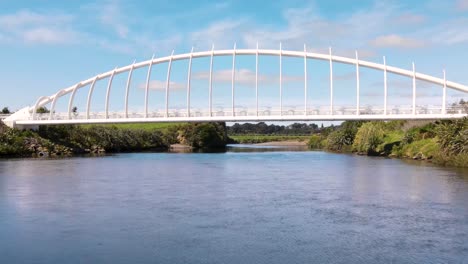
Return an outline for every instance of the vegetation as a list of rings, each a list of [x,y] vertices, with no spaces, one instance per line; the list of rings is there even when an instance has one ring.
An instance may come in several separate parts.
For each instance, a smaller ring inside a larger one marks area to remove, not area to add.
[[[385,122],[380,121],[364,122],[357,122],[353,121],[345,122],[334,130],[327,133],[323,133],[312,135],[309,140],[309,147],[313,149],[323,149],[338,152],[352,152],[364,155],[397,157],[431,161],[438,164],[464,167],[468,167],[468,117],[460,120],[454,120],[430,122],[397,121]]]
[[[235,136],[229,135],[229,136],[235,143],[246,144],[253,144],[269,142],[290,141],[307,141],[310,137],[311,136],[301,135],[263,135],[253,134],[251,135],[233,135]]]
[[[152,150],[167,150],[171,144],[181,143],[189,145],[194,149],[224,148],[228,141],[225,123],[199,123],[163,125],[159,124],[151,124],[137,125],[133,124],[119,125],[74,125],[40,126],[37,131],[23,131],[9,128],[0,123],[0,156],[55,156],[88,153],[145,151]]]
[[[249,135],[304,135],[308,135],[319,132],[320,128],[315,124],[295,123],[287,126],[273,125],[275,124],[268,125],[263,122],[255,124],[248,123],[240,124],[237,123],[232,126],[227,128],[227,131],[230,136]]]
[[[1,114],[10,114],[10,111],[8,107],[4,107],[1,111]]]

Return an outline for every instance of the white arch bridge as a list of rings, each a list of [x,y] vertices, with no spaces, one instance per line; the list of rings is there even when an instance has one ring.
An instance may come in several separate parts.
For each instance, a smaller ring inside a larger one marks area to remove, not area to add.
[[[442,78],[430,76],[415,71],[414,62],[411,71],[386,65],[385,56],[381,64],[358,59],[358,51],[355,58],[351,58],[333,55],[331,48],[327,54],[308,52],[304,45],[304,51],[292,51],[280,49],[276,50],[258,49],[235,49],[230,50],[212,50],[201,52],[193,52],[183,54],[157,58],[114,69],[79,82],[50,96],[43,96],[37,99],[33,106],[23,108],[3,120],[8,126],[21,128],[49,124],[90,124],[152,122],[166,122],[249,121],[297,121],[370,120],[397,120],[446,119],[461,118],[468,115],[464,110],[454,109],[447,104],[447,90],[451,89],[468,94],[468,86],[448,81],[444,70]],[[265,109],[259,109],[259,56],[276,56],[279,61],[279,102]],[[242,104],[236,101],[236,56],[247,55],[255,58],[255,106],[250,108],[238,107]],[[232,57],[231,102],[220,111],[213,109],[213,79],[217,73],[213,69],[213,58],[219,56]],[[304,78],[303,99],[297,101],[293,108],[285,106],[283,102],[283,95],[289,92],[283,87],[283,57],[292,57],[303,61]],[[326,93],[328,98],[326,107],[318,107],[307,102],[307,96],[314,85],[308,85],[307,68],[309,60],[319,60],[329,62],[329,88]],[[355,65],[355,81],[356,97],[349,98],[353,107],[344,108],[334,105],[334,87],[333,66],[337,63]],[[381,71],[383,80],[383,99],[378,109],[367,109],[361,105],[361,85],[360,68],[367,68]],[[199,58],[210,58],[208,93],[205,110],[192,108],[192,62]],[[387,72],[412,79],[412,104],[407,107],[391,108],[388,104],[388,87]],[[180,60],[187,60],[186,97],[186,102],[183,108],[174,108],[170,105],[171,85],[171,72],[172,62]],[[152,66],[167,63],[165,87],[165,107],[157,111],[149,111],[149,97]],[[147,74],[141,111],[137,113],[129,111],[129,96],[133,70],[147,67]],[[442,89],[440,97],[440,106],[434,107],[416,105],[417,93],[416,80],[428,82],[437,85]],[[110,97],[114,76],[127,73],[124,98],[124,112],[109,112]],[[104,79],[108,79],[105,100],[105,111],[96,113],[91,111],[93,94],[96,82]],[[85,110],[81,112],[74,111],[74,102],[77,91],[85,87],[89,87]],[[68,95],[68,110],[64,112],[55,111],[59,99],[67,98]],[[49,107],[50,113],[37,113],[41,107]]]

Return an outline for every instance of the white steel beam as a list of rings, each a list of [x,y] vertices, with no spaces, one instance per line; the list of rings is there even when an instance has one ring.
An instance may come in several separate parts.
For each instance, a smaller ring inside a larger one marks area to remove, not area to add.
[[[55,112],[55,109],[56,103],[58,99],[65,91],[63,90],[61,90],[57,92],[52,100],[51,106],[49,110],[49,120],[52,120],[53,116]]]
[[[307,115],[307,75],[308,77],[307,70],[307,48],[305,43],[304,45],[304,115]]]
[[[171,55],[171,59],[169,60],[167,73],[166,86],[165,106],[165,116],[167,119],[169,112],[168,114],[169,104],[169,96],[170,80],[171,74],[172,60],[173,62],[172,58],[174,54],[174,50],[173,50]]]
[[[109,79],[106,93],[105,104],[105,118],[107,119],[109,118],[108,114],[109,108],[109,99],[112,85],[113,79],[115,75],[115,69]]]
[[[387,71],[386,62],[386,58],[384,55],[383,59],[384,71],[384,115],[387,115],[387,111],[388,95],[387,78]]]
[[[213,76],[213,67],[214,49],[214,45],[213,43],[212,47],[210,63],[210,67],[209,84],[209,115],[211,118],[212,114],[212,94]]]
[[[146,119],[148,116],[148,112],[149,90],[151,75],[152,67],[154,63],[154,53],[148,66],[148,70],[147,75],[145,89],[145,98],[144,107],[145,111],[144,116]]]
[[[233,54],[232,71],[232,92],[232,116],[235,116],[235,72],[236,66],[235,68],[236,58],[236,42],[234,45]]]
[[[257,41],[256,50],[256,59],[255,82],[256,101],[256,114],[258,117],[259,113],[259,109],[258,94],[258,75],[259,53],[259,45]]]
[[[442,110],[442,114],[446,114],[446,102],[447,88],[446,71],[444,68],[443,72],[444,84],[443,89],[443,93]]]
[[[192,63],[194,47],[192,47],[190,54],[188,66],[188,70],[187,85],[187,117],[190,117],[190,112],[191,88],[191,81]]]
[[[356,96],[357,100],[356,105],[356,115],[360,115],[360,80],[359,63],[359,59],[358,52],[356,49]]]
[[[72,91],[71,95],[70,96],[68,107],[68,118],[71,119],[71,115],[73,106],[74,98],[78,89],[79,88],[81,83],[77,84],[76,84]]]
[[[135,63],[135,61],[134,61],[131,68],[130,68],[127,80],[125,91],[125,117],[128,118],[128,109],[129,93],[132,77],[133,72]]]
[[[333,64],[332,49],[333,48],[329,47],[329,57],[330,75],[330,114],[333,115]]]
[[[412,65],[413,69],[413,86],[412,103],[412,114],[415,115],[416,115],[416,77],[415,64],[413,61]]]
[[[282,91],[282,43],[280,43],[280,52],[279,57],[280,61],[279,64],[280,70],[279,74],[280,96],[280,116],[284,115],[283,114],[283,108]]]
[[[89,119],[90,113],[90,107],[92,96],[94,91],[95,85],[99,77],[100,76],[96,76],[93,80],[89,90],[87,100],[86,115],[86,119]]]

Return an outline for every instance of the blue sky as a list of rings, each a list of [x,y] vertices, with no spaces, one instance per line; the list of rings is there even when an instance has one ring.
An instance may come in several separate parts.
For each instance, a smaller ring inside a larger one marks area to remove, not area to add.
[[[247,1],[241,0],[213,1],[209,0],[147,1],[116,0],[100,1],[19,1],[0,1],[0,70],[2,79],[0,83],[0,106],[8,106],[14,110],[33,103],[40,95],[50,95],[61,89],[105,71],[137,61],[148,60],[152,54],[167,56],[174,49],[176,53],[188,53],[193,45],[197,51],[208,50],[213,43],[216,48],[232,48],[235,41],[238,48],[254,48],[257,42],[264,48],[278,48],[281,41],[284,49],[301,51],[305,42],[311,52],[326,52],[331,45],[336,55],[353,56],[356,48],[365,60],[381,62],[384,54],[389,64],[410,70],[413,60],[419,72],[441,77],[444,67],[450,80],[468,85],[468,0],[424,1],[374,1],[310,0]],[[301,60],[286,60],[284,74],[290,77],[285,87],[291,91],[285,98],[286,104],[300,98],[303,84],[299,81],[303,72]],[[328,67],[326,63],[311,62],[310,81],[317,89],[316,97],[310,99],[311,104],[327,102],[327,81]],[[338,95],[337,102],[344,101],[353,95],[354,68],[338,66],[336,75]],[[363,70],[363,91],[367,96],[363,104],[372,104],[381,93],[381,73]],[[222,75],[230,68],[231,58],[216,59],[215,68],[219,77],[215,80],[220,90],[217,95],[219,107],[229,100],[226,87],[231,87]],[[186,62],[180,62],[173,66],[174,90],[174,105],[183,105]],[[397,105],[401,100],[410,102],[411,80],[394,77],[389,81],[395,88],[393,99]],[[206,81],[207,60],[200,60],[194,75],[200,101],[206,96]],[[158,65],[152,76],[154,87],[154,105],[162,104],[158,81],[165,81],[167,65]],[[136,111],[141,109],[142,88],[145,72],[136,73],[132,105]],[[277,59],[266,58],[260,62],[264,78],[270,80],[277,71]],[[430,105],[441,89],[426,84],[418,85],[418,91]],[[239,58],[237,68],[240,77],[247,76],[255,69],[251,58]],[[251,83],[247,80],[238,84],[238,96],[252,99]],[[274,97],[273,84],[266,80],[262,85],[265,96]],[[114,85],[123,86],[127,76],[119,76]],[[451,101],[468,96],[458,93],[450,93]],[[98,86],[96,99],[103,95],[104,83]],[[76,101],[82,103],[88,92],[82,92]],[[116,102],[124,101],[122,96],[113,95]]]

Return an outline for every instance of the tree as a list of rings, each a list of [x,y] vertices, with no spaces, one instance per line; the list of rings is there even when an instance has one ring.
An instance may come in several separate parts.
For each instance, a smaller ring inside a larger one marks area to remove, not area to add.
[[[77,110],[78,112],[78,109],[75,105],[72,109],[72,112],[74,116],[77,116],[78,114]]]
[[[36,113],[40,114],[49,113],[50,113],[50,110],[46,109],[48,108],[44,106],[39,108],[36,110]]]
[[[4,107],[1,112],[3,114],[10,114],[10,111],[8,107]]]

